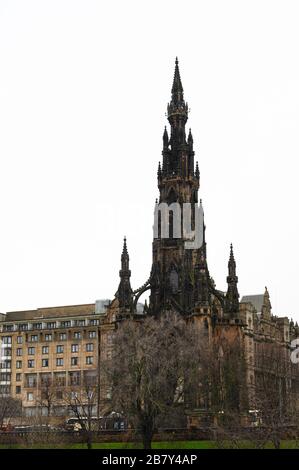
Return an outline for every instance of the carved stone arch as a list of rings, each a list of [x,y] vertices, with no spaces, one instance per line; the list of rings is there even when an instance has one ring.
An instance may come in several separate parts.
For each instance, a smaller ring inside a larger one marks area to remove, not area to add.
[[[217,298],[221,305],[222,309],[224,309],[225,305],[225,298],[223,294],[219,291],[216,289],[210,284],[209,288],[210,288],[211,293]]]
[[[152,288],[149,282],[148,284],[141,288],[135,296],[134,298],[133,305],[134,311],[136,310],[137,304],[139,299],[143,293]]]
[[[179,263],[176,257],[174,256],[172,256],[170,261],[168,269],[169,270],[173,268],[177,270],[178,272],[179,270]]]
[[[168,192],[167,197],[167,203],[170,204],[178,201],[178,196],[176,190],[172,187],[171,187]]]
[[[213,294],[213,298],[212,302],[213,312],[216,312],[218,316],[221,314],[222,309],[222,305],[218,297],[215,296],[215,294]]]

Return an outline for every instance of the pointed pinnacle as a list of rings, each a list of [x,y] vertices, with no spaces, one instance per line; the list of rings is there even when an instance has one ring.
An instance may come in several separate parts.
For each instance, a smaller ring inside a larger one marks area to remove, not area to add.
[[[180,76],[180,73],[178,63],[178,58],[176,57],[175,65],[175,69],[173,82],[172,89],[172,94],[178,93],[182,93],[183,95],[183,88]]]
[[[234,259],[233,245],[231,242],[230,247],[230,259]]]
[[[126,236],[124,236],[123,249],[123,253],[127,253],[127,247],[126,240]]]
[[[228,265],[229,269],[231,268],[229,267],[235,267],[236,265],[234,255],[232,242],[230,245],[230,253]]]
[[[198,161],[196,162],[195,175],[198,180],[199,180],[200,173],[199,170]]]
[[[168,144],[168,140],[169,140],[168,134],[166,126],[165,125],[163,136],[163,140],[165,144]]]
[[[157,175],[158,175],[159,178],[161,176],[162,172],[161,168],[161,164],[159,160]]]

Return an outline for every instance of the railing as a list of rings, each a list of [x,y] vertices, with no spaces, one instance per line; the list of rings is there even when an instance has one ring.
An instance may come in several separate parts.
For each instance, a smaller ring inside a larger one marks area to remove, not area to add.
[[[86,432],[82,431],[53,430],[45,425],[36,430],[30,430],[30,426],[24,426],[24,430],[12,431],[0,431],[0,444],[19,444],[26,447],[32,444],[43,443],[56,444],[60,446],[71,443],[82,443],[86,442]],[[259,433],[263,429],[249,428],[232,428],[224,430],[213,426],[194,429],[180,428],[160,429],[155,432],[153,438],[154,441],[170,441],[217,440],[233,438],[244,439],[259,439]],[[141,442],[141,432],[137,429],[130,429],[110,430],[91,431],[87,432],[92,442]],[[282,426],[279,433],[282,439],[298,437],[299,433],[298,426]]]

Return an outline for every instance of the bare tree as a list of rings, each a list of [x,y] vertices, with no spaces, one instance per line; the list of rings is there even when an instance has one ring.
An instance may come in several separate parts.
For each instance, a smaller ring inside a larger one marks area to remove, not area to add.
[[[8,424],[11,418],[21,415],[22,405],[21,406],[21,401],[13,398],[6,394],[1,394],[0,397],[0,429],[3,428],[4,424]]]
[[[207,363],[205,369],[209,377],[210,403],[210,410],[213,417],[213,434],[218,447],[233,447],[238,448],[243,446],[242,439],[244,432],[244,419],[248,414],[248,393],[246,381],[246,363],[242,339],[239,335],[232,338],[218,337],[211,344],[209,353],[204,357]]]
[[[81,384],[77,383],[69,385],[65,390],[63,396],[64,403],[77,419],[84,437],[88,449],[92,449],[92,443],[93,431],[98,428],[98,419],[95,425],[94,418],[96,417],[96,413],[98,402],[98,379],[96,375],[91,375],[85,374],[82,378]]]
[[[159,318],[148,317],[138,322],[131,320],[126,320],[120,323],[115,333],[112,357],[104,362],[105,383],[104,387],[110,398],[109,403],[110,409],[121,414],[126,417],[134,429],[138,429],[141,435],[144,448],[150,448],[154,432],[158,422],[176,411],[179,415],[184,408],[198,402],[198,395],[200,379],[200,368],[199,364],[200,348],[200,336],[196,327],[191,320],[188,321],[172,313],[166,313]]]
[[[42,375],[40,380],[40,394],[37,400],[37,404],[43,409],[46,409],[46,415],[48,419],[52,415],[54,406],[57,402],[57,396],[58,390],[56,385],[53,381],[52,377],[48,374],[44,374],[44,376]]]
[[[289,356],[289,351],[283,346],[277,343],[269,343],[260,343],[257,350],[255,380],[255,407],[259,411],[261,418],[261,424],[256,433],[258,436],[259,446],[264,446],[266,442],[272,442],[275,448],[280,448],[282,436],[295,424],[296,410],[295,396],[292,389],[292,367]]]

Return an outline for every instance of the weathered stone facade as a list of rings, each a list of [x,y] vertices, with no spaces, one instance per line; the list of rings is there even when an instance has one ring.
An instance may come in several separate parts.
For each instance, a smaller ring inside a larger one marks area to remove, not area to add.
[[[298,336],[299,330],[287,317],[277,317],[272,315],[269,293],[266,288],[264,295],[245,297],[239,302],[238,281],[232,244],[230,248],[228,264],[227,289],[225,293],[217,289],[208,269],[205,233],[205,226],[203,222],[203,243],[199,249],[186,249],[184,235],[180,238],[174,237],[174,210],[168,214],[169,236],[163,239],[161,227],[162,213],[158,222],[158,229],[153,242],[153,257],[151,272],[149,278],[141,288],[133,291],[129,283],[130,274],[129,265],[129,257],[125,240],[123,254],[120,286],[116,296],[119,301],[117,308],[115,300],[112,304],[115,318],[122,318],[136,315],[136,304],[141,294],[148,290],[150,294],[149,305],[145,305],[144,314],[151,315],[162,315],[164,311],[171,310],[185,317],[187,321],[192,321],[202,331],[217,354],[216,361],[220,363],[229,357],[233,348],[239,348],[240,361],[244,364],[243,388],[240,406],[243,410],[256,409],[256,380],[261,368],[259,351],[263,345],[275,345],[280,347],[285,360],[285,372],[280,379],[283,388],[298,387],[298,373],[290,363],[290,341]],[[165,126],[163,137],[162,164],[158,165],[158,178],[159,198],[155,205],[166,203],[171,208],[171,204],[178,203],[182,209],[184,203],[190,203],[192,208],[192,228],[194,228],[194,207],[198,205],[198,193],[200,186],[200,176],[198,164],[194,165],[193,137],[190,129],[187,137],[185,127],[188,117],[188,105],[185,101],[177,59],[176,61],[171,100],[167,108],[167,114],[170,127],[170,137]],[[204,406],[199,397],[198,407]],[[213,405],[211,398],[208,407]],[[256,305],[257,298],[261,305]],[[128,295],[124,299],[124,291]]]

